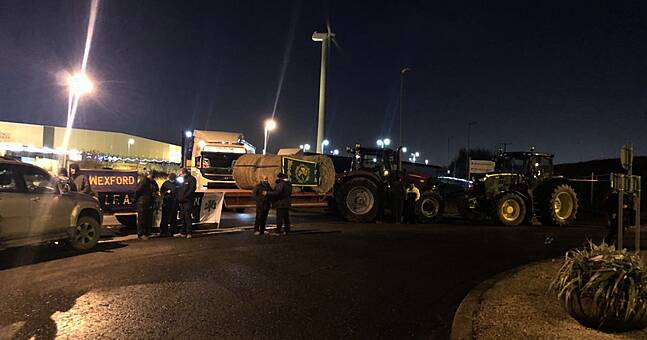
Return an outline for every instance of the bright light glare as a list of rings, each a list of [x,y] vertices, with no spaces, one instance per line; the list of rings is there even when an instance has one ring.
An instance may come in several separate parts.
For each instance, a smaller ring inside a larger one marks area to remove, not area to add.
[[[428,165],[429,162],[426,158],[425,160],[425,164]]]
[[[383,141],[383,142],[385,146],[389,146],[391,142],[392,141],[388,138],[385,138]]]
[[[330,144],[329,140],[325,139],[322,141],[322,145],[324,146],[328,146]]]
[[[415,152],[415,156],[418,157],[420,156],[420,153],[419,152]]]
[[[303,145],[299,145],[299,149],[304,149],[304,145],[302,144]]]
[[[333,151],[333,155],[339,155],[339,150],[338,149],[334,149]]]
[[[383,140],[379,139],[380,140],[376,140],[378,141],[376,142],[379,147],[383,147],[384,145],[384,144]]]
[[[269,131],[270,131],[274,130],[277,126],[277,125],[276,121],[272,119],[269,119],[265,121],[265,129]]]
[[[185,137],[187,138],[191,138],[193,135],[191,131],[187,130],[186,132],[185,130]]]
[[[85,73],[78,73],[69,76],[67,80],[67,84],[71,93],[77,96],[87,94],[92,92],[94,87],[92,82]]]
[[[402,147],[402,149],[401,149],[403,153],[406,153],[407,152],[407,148],[406,147]]]
[[[303,150],[304,149],[306,151],[310,150],[311,146],[308,144],[304,144]]]

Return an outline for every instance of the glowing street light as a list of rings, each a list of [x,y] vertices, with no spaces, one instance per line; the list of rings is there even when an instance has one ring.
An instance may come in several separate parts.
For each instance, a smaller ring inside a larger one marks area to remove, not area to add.
[[[309,151],[311,147],[310,144],[304,144],[303,146],[303,150],[305,151]]]
[[[335,149],[332,151],[333,155],[339,155],[339,149]]]
[[[382,139],[378,139],[377,142],[376,141],[378,147],[383,148],[384,146],[384,141]]]
[[[128,148],[128,154],[130,157],[131,146],[135,144],[135,140],[133,138],[129,138],[127,142]]]
[[[78,73],[71,75],[67,78],[67,83],[70,93],[75,96],[80,96],[91,93],[94,88],[93,82],[89,79],[85,73]]]
[[[191,138],[193,135],[191,131],[190,130],[186,130],[185,133],[185,137],[187,138]]]
[[[401,149],[403,153],[406,153],[407,151],[407,147],[402,147]]]
[[[389,138],[385,138],[383,141],[384,146],[389,146],[391,144],[391,140]]]
[[[329,146],[330,142],[328,139],[324,139],[322,142],[322,154],[325,153],[325,147]]]
[[[415,152],[415,156],[418,157],[420,156],[420,153],[419,152]]]
[[[268,119],[265,121],[264,130],[264,139],[263,156],[264,154],[265,156],[267,147],[269,136],[270,131],[275,130],[277,126],[276,120],[272,119]]]
[[[429,162],[426,158],[425,160],[425,165],[428,165],[429,163]]]
[[[300,146],[299,144],[299,149],[303,150],[304,149],[304,145],[302,143]]]

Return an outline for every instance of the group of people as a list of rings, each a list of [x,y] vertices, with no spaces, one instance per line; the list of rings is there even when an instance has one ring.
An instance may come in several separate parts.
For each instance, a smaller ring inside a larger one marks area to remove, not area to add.
[[[146,172],[145,175],[140,177],[134,196],[137,213],[137,232],[138,238],[144,240],[148,239],[152,232],[153,216],[153,212],[155,207],[156,197],[162,196],[162,207],[160,229],[160,237],[171,237],[178,231],[180,236],[188,238],[192,238],[192,222],[193,204],[195,193],[197,187],[195,179],[186,168],[181,168],[178,177],[174,173],[169,174],[165,182],[159,187],[153,177],[151,172]],[[180,214],[182,222],[182,229],[176,231],[176,224],[178,211]]]
[[[395,223],[416,224],[416,205],[421,196],[420,191],[412,181],[405,190],[404,185],[400,178],[398,178],[393,182],[392,182],[390,187],[391,209],[392,216]]]
[[[261,181],[253,189],[252,196],[256,204],[256,215],[254,227],[254,231],[255,235],[264,235],[266,231],[267,218],[271,207],[276,208],[276,235],[286,235],[290,232],[291,226],[289,212],[291,204],[292,185],[287,175],[283,173],[278,173],[274,189],[272,189],[267,176],[263,177]]]

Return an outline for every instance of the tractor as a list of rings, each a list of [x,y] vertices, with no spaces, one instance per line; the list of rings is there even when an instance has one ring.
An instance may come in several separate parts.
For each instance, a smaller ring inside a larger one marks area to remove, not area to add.
[[[516,226],[522,223],[531,224],[533,217],[537,217],[542,224],[547,225],[565,226],[570,224],[575,220],[578,208],[578,197],[566,178],[553,174],[553,154],[535,152],[533,147],[530,152],[500,152],[495,158],[495,170],[474,181],[466,196],[467,213],[469,218],[494,220],[508,226]]]
[[[400,158],[400,149],[394,150],[386,148],[366,148],[358,144],[353,148],[346,148],[352,158],[350,170],[338,174],[334,190],[335,204],[337,210],[344,219],[355,222],[371,222],[379,218],[385,210],[391,208],[391,185],[398,180],[402,180],[405,188],[412,182],[417,186],[421,193],[421,197],[416,203],[416,212],[417,220],[422,223],[431,223],[435,221],[443,214],[443,201],[438,192],[435,178],[408,172],[403,170]]]

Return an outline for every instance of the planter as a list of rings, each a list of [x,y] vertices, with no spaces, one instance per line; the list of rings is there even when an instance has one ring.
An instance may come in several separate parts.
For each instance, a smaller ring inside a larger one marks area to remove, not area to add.
[[[639,329],[647,328],[647,313],[643,313],[639,315],[635,315],[626,320],[621,316],[613,315],[604,320],[603,311],[595,305],[592,298],[588,297],[582,297],[579,299],[573,299],[567,304],[562,297],[559,301],[571,317],[572,317],[584,326],[610,332],[621,332]]]

